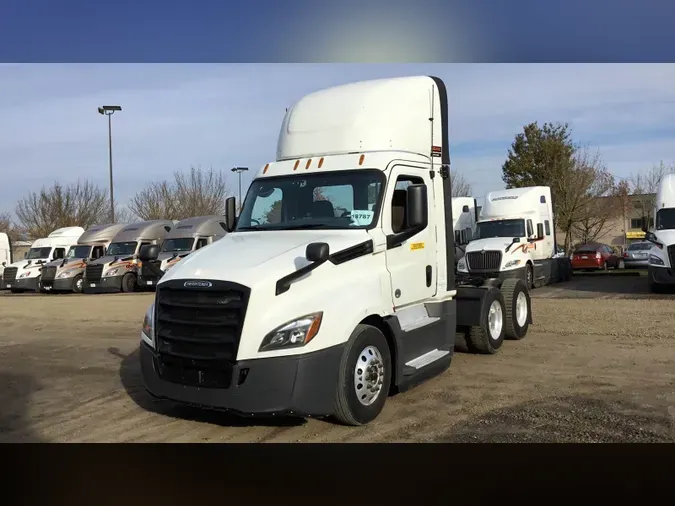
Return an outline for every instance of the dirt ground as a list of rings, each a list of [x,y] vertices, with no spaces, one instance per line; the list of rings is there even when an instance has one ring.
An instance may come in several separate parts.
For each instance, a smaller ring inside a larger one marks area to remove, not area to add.
[[[644,277],[589,276],[532,291],[534,324],[524,341],[507,341],[496,356],[478,356],[457,352],[449,371],[405,393],[390,398],[378,420],[363,428],[343,427],[329,421],[288,419],[250,420],[219,413],[196,410],[153,399],[142,388],[137,353],[141,321],[152,294],[104,295],[0,295],[0,442],[117,442],[121,441],[200,442],[669,442],[675,441],[675,340],[672,324],[675,320],[675,295],[650,296]]]

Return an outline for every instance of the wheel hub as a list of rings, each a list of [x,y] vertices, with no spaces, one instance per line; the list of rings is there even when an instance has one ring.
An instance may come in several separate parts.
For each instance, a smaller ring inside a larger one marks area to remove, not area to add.
[[[516,301],[516,320],[518,324],[521,328],[526,324],[528,313],[528,308],[527,299],[525,293],[521,291],[518,295]]]
[[[488,326],[490,337],[494,340],[498,339],[501,334],[502,329],[503,325],[503,313],[501,305],[498,300],[494,300],[491,304],[489,309],[488,316]]]
[[[356,396],[360,403],[365,406],[373,404],[383,390],[385,372],[383,359],[378,349],[373,346],[367,346],[359,355],[355,366],[354,375],[354,385]]]

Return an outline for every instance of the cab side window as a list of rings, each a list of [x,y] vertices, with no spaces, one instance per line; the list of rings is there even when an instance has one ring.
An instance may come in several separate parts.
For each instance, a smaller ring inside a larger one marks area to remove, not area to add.
[[[65,249],[63,248],[56,248],[54,251],[53,259],[63,259],[65,256]]]
[[[409,228],[407,222],[407,187],[413,184],[424,184],[424,180],[420,177],[416,176],[401,175],[397,179],[392,199],[392,229],[394,233],[399,233]]]
[[[103,246],[95,246],[92,250],[92,259],[97,259],[103,256],[104,252]]]
[[[197,240],[196,247],[195,249],[197,250],[207,245],[208,243],[207,239],[203,238],[201,238]]]

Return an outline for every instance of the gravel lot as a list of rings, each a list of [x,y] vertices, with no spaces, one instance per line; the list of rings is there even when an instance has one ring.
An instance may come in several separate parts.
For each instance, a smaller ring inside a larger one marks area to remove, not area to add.
[[[369,426],[357,428],[338,426],[327,421],[287,419],[249,420],[218,413],[201,411],[154,400],[144,391],[140,378],[137,352],[141,320],[152,294],[96,295],[0,295],[0,385],[0,442],[107,442],[132,441],[199,442],[366,442],[410,441],[415,442],[674,442],[675,436],[675,342],[671,325],[675,318],[675,295],[648,295],[645,277],[580,276],[568,283],[537,289],[532,293],[535,324],[522,342],[507,341],[496,356],[477,356],[458,352],[449,371],[403,394],[390,398],[381,416]]]

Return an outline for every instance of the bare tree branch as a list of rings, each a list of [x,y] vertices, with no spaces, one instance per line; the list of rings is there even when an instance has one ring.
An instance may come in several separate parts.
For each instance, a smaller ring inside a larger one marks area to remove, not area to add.
[[[451,170],[450,175],[451,189],[452,197],[470,197],[472,193],[472,186],[464,176],[463,173],[458,172],[455,170]]]
[[[640,211],[642,217],[649,223],[653,220],[653,210],[655,206],[655,195],[659,184],[664,175],[675,172],[675,163],[667,165],[662,160],[659,164],[636,174],[631,174],[629,180],[630,192],[635,196],[632,200],[635,209]]]
[[[14,242],[20,239],[22,235],[22,231],[17,227],[12,218],[11,213],[0,213],[0,232],[3,232],[7,234],[12,242]]]
[[[39,193],[31,192],[17,203],[15,213],[21,227],[29,237],[35,239],[46,236],[57,228],[72,226],[79,226],[87,228],[95,224],[105,222],[109,215],[109,210],[107,204],[107,192],[86,180],[82,181],[78,180],[77,183],[65,186],[58,182],[54,183],[52,187],[48,188],[43,187]]]

